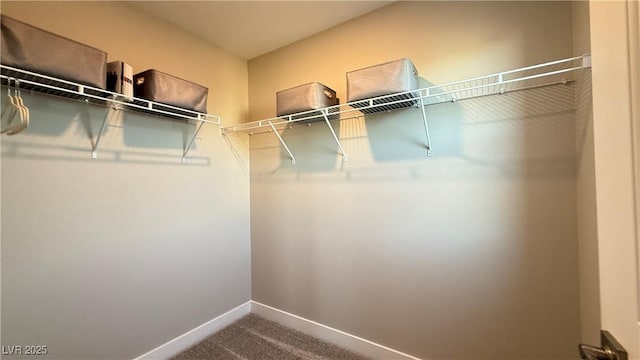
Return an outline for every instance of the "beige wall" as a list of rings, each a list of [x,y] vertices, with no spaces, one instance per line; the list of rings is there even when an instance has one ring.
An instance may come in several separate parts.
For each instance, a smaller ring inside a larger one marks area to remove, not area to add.
[[[342,163],[328,129],[321,124],[290,129],[282,133],[297,158],[297,165],[292,165],[272,133],[251,136],[251,198],[253,299],[425,359],[560,359],[575,358],[580,333],[577,238],[575,85],[545,88],[428,107],[435,156],[425,159],[423,128],[419,111],[414,109],[335,123],[350,161]],[[403,57],[411,57],[421,74],[421,85],[440,83],[571,56],[573,52],[572,4],[555,2],[518,3],[399,2],[249,62],[250,119],[275,116],[275,91],[312,81],[320,81],[335,89],[345,100],[345,71]]]
[[[576,101],[577,111],[576,115],[577,175],[578,252],[579,256],[581,338],[581,342],[591,344],[599,344],[600,317],[597,239],[597,224],[594,155],[592,98],[591,85],[591,69],[587,69],[576,81]],[[575,2],[572,4],[573,12],[574,55],[579,55],[590,53],[589,2]]]
[[[294,45],[282,48],[272,55],[255,58],[249,61],[249,78],[250,118],[254,120],[275,116],[275,92],[284,89],[311,81],[319,81],[336,90],[341,100],[346,101],[346,88],[345,73],[351,70],[403,57],[410,57],[426,80],[435,84],[473,77],[517,67],[521,64],[534,64],[571,55],[571,27],[570,7],[567,2],[559,5],[526,2],[501,4],[497,2],[483,2],[479,4],[436,2],[429,4],[413,4],[409,2],[401,2],[329,30]],[[412,11],[412,7],[428,7],[428,10]],[[540,18],[546,18],[544,26],[540,26]],[[558,5],[563,11],[555,10]]]
[[[194,128],[174,121],[127,113],[113,120],[105,132],[98,150],[98,160],[89,159],[91,141],[87,133],[96,133],[106,113],[105,108],[25,93],[25,101],[31,110],[31,127],[19,135],[2,139],[2,345],[48,345],[50,359],[120,359],[136,357],[250,299],[249,187],[246,149],[239,142],[232,148],[215,125],[204,125],[186,166],[179,163],[185,140]],[[111,60],[120,59],[131,63],[136,71],[155,68],[209,87],[208,111],[221,116],[225,124],[247,120],[247,75],[246,62],[178,29],[150,17],[123,2],[2,2],[2,13],[107,51]]]

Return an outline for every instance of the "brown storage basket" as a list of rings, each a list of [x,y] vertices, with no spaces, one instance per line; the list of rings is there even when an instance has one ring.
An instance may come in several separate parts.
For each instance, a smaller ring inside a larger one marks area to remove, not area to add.
[[[207,113],[207,104],[208,88],[200,85],[165,73],[157,70],[151,69],[134,75],[134,96],[145,99],[178,107],[203,113]]]
[[[348,102],[355,102],[381,96],[410,91],[418,89],[418,73],[413,63],[408,58],[397,60],[384,63],[348,72],[347,75],[347,92]],[[392,107],[399,108],[413,106],[416,102],[412,93],[408,93],[386,99],[375,100],[374,105],[382,105],[378,107],[362,109],[363,112],[370,113],[387,110],[383,105],[388,102],[409,99],[409,101],[395,102]],[[369,106],[368,102],[354,103],[355,108]]]
[[[95,87],[102,89],[106,89],[106,72],[107,54],[103,51],[30,25],[14,19],[5,15],[1,15],[0,20],[1,33],[0,52],[0,62],[5,65],[54,77]]]
[[[339,101],[334,90],[319,82],[313,82],[306,84],[300,85],[292,88],[280,91],[276,93],[276,100],[277,116],[287,115],[311,110],[315,110],[336,105],[340,102]]]

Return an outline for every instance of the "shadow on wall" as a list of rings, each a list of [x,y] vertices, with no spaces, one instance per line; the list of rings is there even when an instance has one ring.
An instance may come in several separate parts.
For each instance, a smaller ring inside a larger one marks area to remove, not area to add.
[[[315,172],[330,171],[340,167],[342,159],[338,145],[334,140],[329,127],[325,120],[307,124],[303,124],[284,130],[281,135],[293,154],[296,160],[296,164],[292,164],[289,156],[285,149],[281,146],[281,164],[280,168],[284,170],[295,170],[305,172]],[[337,137],[340,139],[341,121],[337,120],[329,121]]]
[[[426,134],[421,110],[418,106],[400,110],[363,115],[365,127],[355,131],[361,134],[348,134],[341,138],[341,127],[344,121],[352,121],[355,119],[336,120],[330,122],[343,146],[356,137],[364,136],[368,138],[372,155],[375,161],[399,161],[426,158]],[[329,171],[335,169],[337,164],[341,168],[342,158],[339,147],[332,139],[332,135],[329,128],[324,121],[318,121],[313,123],[297,125],[282,131],[281,135],[296,159],[296,165],[292,164],[289,155],[281,145],[281,169],[292,169],[305,172]],[[460,127],[462,123],[462,110],[455,104],[446,108],[446,112],[438,111],[438,116],[431,116],[429,112],[431,108],[427,107],[427,115],[429,131],[439,133],[439,141],[434,143],[432,137],[432,148],[438,146],[438,155],[443,156],[460,156]],[[420,89],[434,85],[420,77]]]
[[[152,115],[141,121],[140,117],[125,111],[117,111],[115,116],[121,119],[124,144],[128,146],[150,148],[160,148],[184,150],[195,130],[193,126],[187,126],[187,122],[183,120],[162,118],[157,116]],[[196,150],[197,146],[197,142],[193,142],[191,150]]]
[[[422,112],[418,104],[416,107],[393,111],[365,115],[366,128],[373,157],[376,161],[396,161],[426,158],[427,141]],[[428,106],[424,108],[431,137],[431,145],[434,155],[441,156],[461,156],[461,143],[460,139],[463,115],[460,105],[456,103],[451,103],[447,106]],[[419,78],[419,89],[434,86],[434,84],[423,78]]]
[[[90,107],[93,107],[83,102],[32,94],[26,91],[22,91],[22,95],[25,105],[30,109],[30,120],[29,127],[24,131],[28,133],[52,137],[59,136],[65,133],[74,121],[78,121],[84,124],[88,124],[90,117]],[[2,99],[3,103],[6,99],[4,90]],[[6,119],[2,119],[4,128]]]
[[[105,127],[97,147],[97,160],[91,159],[90,154],[94,147],[104,119],[109,111],[107,107],[66,99],[54,98],[38,94],[23,94],[24,101],[30,110],[30,124],[26,130],[14,136],[4,137],[2,143],[2,156],[54,160],[129,162],[143,164],[169,164],[182,165],[181,160],[183,150],[197,127],[182,121],[147,116],[127,111],[115,111]],[[187,158],[187,165],[209,165],[209,159],[194,141]]]
[[[426,107],[434,156],[427,158],[425,148],[425,134],[420,110],[415,108],[387,113],[368,115],[364,118],[332,122],[350,161],[344,164],[327,125],[321,122],[306,126],[299,126],[283,131],[282,136],[296,157],[297,165],[292,165],[288,156],[273,134],[257,135],[268,137],[266,143],[261,140],[251,149],[261,158],[277,148],[279,152],[279,166],[274,169],[274,162],[258,163],[252,168],[253,178],[262,181],[272,181],[286,179],[300,181],[339,181],[360,179],[363,174],[377,174],[374,178],[380,181],[423,178],[452,180],[486,175],[487,170],[497,176],[513,178],[531,177],[540,178],[573,176],[575,172],[576,112],[574,98],[575,84],[569,83],[565,85],[546,86],[465,100],[453,103],[444,103]],[[314,177],[318,172],[326,172],[326,176]]]
[[[578,87],[576,91],[576,108],[577,106],[576,115],[576,151],[581,154],[588,132],[589,124],[592,120],[592,97],[591,88],[592,84],[591,73],[591,68],[587,68],[582,71],[581,77],[578,81]]]
[[[575,122],[574,83],[566,85],[546,86],[510,92],[503,95],[494,95],[465,101],[463,107],[465,114],[461,138],[463,146],[462,159],[479,166],[497,168],[507,176],[546,177],[557,175],[572,175],[575,171]]]
[[[232,154],[240,168],[247,178],[250,176],[249,171],[249,144],[250,140],[249,139],[250,135],[243,133],[228,133],[223,135],[223,137]]]

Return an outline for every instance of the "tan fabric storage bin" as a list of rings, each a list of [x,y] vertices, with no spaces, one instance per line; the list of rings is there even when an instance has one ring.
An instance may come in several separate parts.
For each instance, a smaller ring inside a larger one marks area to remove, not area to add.
[[[102,89],[106,89],[106,74],[107,54],[103,51],[30,25],[14,19],[3,14],[0,18],[1,35],[0,48],[0,62],[5,65],[95,87]]]

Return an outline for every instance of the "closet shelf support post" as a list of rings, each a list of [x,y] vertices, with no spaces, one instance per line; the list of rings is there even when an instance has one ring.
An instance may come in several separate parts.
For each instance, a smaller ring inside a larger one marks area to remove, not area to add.
[[[345,162],[347,161],[347,157],[345,152],[328,118],[328,110],[326,109],[321,110],[321,111],[326,123],[329,128],[338,147],[342,155],[342,161]]]
[[[421,96],[419,99],[420,103],[420,107],[422,115],[423,122],[425,130],[426,138],[426,144],[427,156],[430,157],[432,156],[432,147],[431,142],[428,125],[425,107],[424,100],[425,99]]]
[[[193,134],[189,140],[183,152],[182,158],[181,160],[182,164],[186,164],[186,157],[191,147],[204,123],[205,122],[201,121],[200,122]]]
[[[103,133],[109,120],[116,112],[116,111],[121,109],[114,103],[111,103],[104,118],[95,140],[92,145],[91,156],[92,159],[97,159],[97,149]]]
[[[295,166],[296,162],[295,158],[287,145],[273,124],[271,120],[269,120],[268,123],[277,137],[280,142],[288,154],[291,159],[291,163]]]

